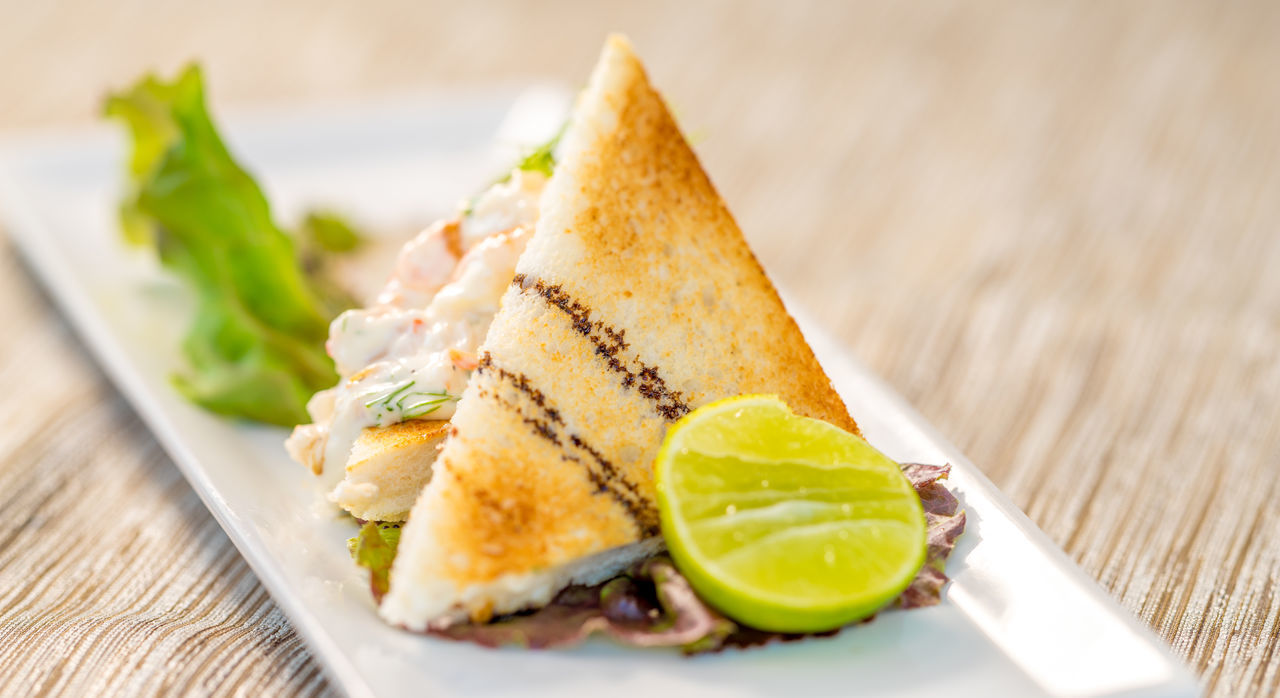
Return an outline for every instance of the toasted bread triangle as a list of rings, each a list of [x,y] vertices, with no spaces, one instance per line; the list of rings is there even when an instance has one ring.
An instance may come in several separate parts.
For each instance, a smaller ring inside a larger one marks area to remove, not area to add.
[[[434,476],[414,506],[402,538],[382,612],[389,621],[414,629],[468,615],[476,619],[546,604],[565,584],[598,582],[660,545],[651,466],[667,427],[697,406],[742,393],[777,393],[799,414],[823,419],[855,432],[857,428],[837,395],[625,39],[611,36],[566,132],[556,171],[541,201],[541,219],[481,350],[481,363],[461,400]]]
[[[346,466],[344,478],[331,493],[330,499],[358,519],[369,521],[403,521],[425,484],[429,481],[438,449],[448,432],[449,422],[445,420],[414,419],[387,426],[365,428],[354,444]]]

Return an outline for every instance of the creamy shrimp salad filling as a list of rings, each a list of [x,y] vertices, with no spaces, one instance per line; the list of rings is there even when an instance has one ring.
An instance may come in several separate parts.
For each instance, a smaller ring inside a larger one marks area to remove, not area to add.
[[[297,427],[286,444],[291,455],[333,486],[342,478],[351,449],[365,427],[387,426],[415,418],[448,419],[453,415],[456,403],[477,363],[476,351],[496,313],[501,296],[513,278],[515,266],[538,219],[538,199],[547,179],[542,174],[516,169],[510,178],[489,188],[460,217],[428,227],[404,246],[389,280],[371,307],[347,311],[333,321],[326,348],[342,378],[336,387],[317,393],[306,406],[314,423]]]

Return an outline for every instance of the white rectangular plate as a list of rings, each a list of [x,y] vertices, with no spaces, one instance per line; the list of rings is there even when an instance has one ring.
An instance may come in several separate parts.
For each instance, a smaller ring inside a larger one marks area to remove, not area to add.
[[[1080,571],[966,459],[900,398],[803,316],[797,318],[869,441],[897,460],[955,464],[951,485],[967,508],[969,525],[947,567],[953,580],[940,607],[889,613],[833,637],[688,659],[672,651],[626,649],[598,639],[579,649],[559,651],[492,650],[399,632],[377,620],[365,579],[350,562],[344,544],[355,528],[322,502],[309,474],[288,459],[281,445],[285,430],[237,424],[208,414],[180,400],[167,379],[180,366],[179,341],[189,319],[190,301],[180,284],[162,274],[148,258],[123,248],[115,225],[124,146],[114,131],[106,127],[12,138],[0,158],[0,215],[8,232],[116,384],[131,401],[340,688],[352,696],[463,695],[629,696],[852,695],[909,696],[1193,696],[1195,680],[1158,640]],[[499,142],[526,141],[555,128],[566,106],[565,92],[549,88],[517,91],[498,89],[264,112],[226,121],[231,145],[263,179],[279,220],[291,221],[306,203],[324,203],[401,237],[482,186],[510,159]]]

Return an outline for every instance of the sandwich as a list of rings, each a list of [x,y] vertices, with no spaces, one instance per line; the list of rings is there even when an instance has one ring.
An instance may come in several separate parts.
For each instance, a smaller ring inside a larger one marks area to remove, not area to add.
[[[662,547],[651,466],[668,425],[697,407],[731,395],[765,392],[779,395],[798,414],[824,420],[857,434],[857,428],[626,40],[611,36],[558,146],[555,173],[540,195],[538,218],[475,356],[474,373],[454,404],[444,445],[404,527],[380,612],[388,622],[421,631],[543,606],[569,584],[597,584]]]
[[[130,191],[120,209],[131,241],[158,247],[161,261],[201,292],[198,318],[184,344],[191,372],[174,380],[190,399],[222,414],[296,426],[286,445],[291,455],[319,477],[329,499],[363,522],[349,546],[387,620],[402,627],[484,645],[569,646],[602,632],[627,645],[705,652],[827,632],[893,603],[905,609],[937,604],[946,579],[943,567],[966,518],[942,483],[949,467],[892,463],[867,445],[793,322],[627,42],[613,36],[564,130],[476,198],[408,241],[377,300],[326,324],[350,299],[327,278],[320,251],[351,250],[360,236],[332,216],[288,235],[271,221],[265,197],[224,148],[205,110],[199,70],[191,67],[171,83],[150,76],[109,104],[128,123],[134,139]]]

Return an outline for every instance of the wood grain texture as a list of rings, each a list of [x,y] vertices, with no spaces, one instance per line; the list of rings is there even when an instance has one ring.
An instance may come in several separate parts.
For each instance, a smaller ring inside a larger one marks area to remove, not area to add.
[[[88,120],[104,88],[196,55],[207,63],[216,105],[348,96],[432,84],[549,77],[581,83],[607,29],[628,31],[690,132],[707,134],[698,150],[770,273],[953,440],[1090,574],[1185,656],[1215,697],[1280,692],[1280,102],[1280,5],[1273,3],[638,3],[466,3],[228,2],[213,4],[0,1],[0,128]],[[0,375],[18,387],[0,404],[0,692],[318,694],[331,691],[302,644],[151,437],[103,378],[7,248],[0,252],[0,313],[10,322],[0,346]]]

